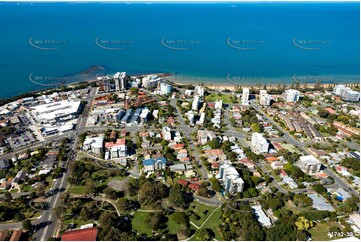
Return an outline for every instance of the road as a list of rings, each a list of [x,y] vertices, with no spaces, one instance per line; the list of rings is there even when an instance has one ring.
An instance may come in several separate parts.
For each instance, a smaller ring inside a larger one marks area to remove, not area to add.
[[[53,210],[59,205],[59,199],[62,191],[65,191],[68,185],[68,178],[70,174],[70,170],[68,168],[65,173],[54,181],[53,189],[57,189],[59,192],[53,195],[48,198],[49,210],[44,212],[41,217],[36,224],[40,227],[36,233],[35,240],[46,240],[54,236],[55,231],[57,226],[57,219]],[[62,166],[68,167],[68,164],[72,162],[76,157],[77,150],[78,146],[78,134],[84,133],[85,127],[87,114],[95,96],[96,88],[91,88],[90,93],[86,99],[87,103],[81,115],[79,115],[77,123],[74,131],[69,138],[73,140],[72,147],[72,151],[68,156],[67,161],[63,162]]]
[[[178,126],[178,130],[183,132],[186,137],[182,137],[185,138],[189,138],[189,147],[193,154],[196,160],[197,160],[201,170],[202,176],[204,180],[208,180],[208,174],[201,161],[200,156],[197,150],[196,148],[195,150],[195,145],[192,138],[191,139],[191,134],[194,130],[194,129],[185,124],[185,122],[178,108],[174,99],[171,99],[170,103],[176,108],[176,111],[180,125]]]
[[[25,147],[19,148],[15,151],[10,152],[0,155],[0,159],[10,159],[14,157],[15,155],[24,153],[25,152],[29,149],[31,150],[45,145],[52,141],[61,139],[69,136],[69,132],[65,134],[57,135],[47,139],[46,141],[38,142]]]
[[[251,106],[269,122],[284,134],[284,138],[286,142],[291,144],[295,146],[301,150],[304,154],[309,155],[313,155],[306,149],[305,148],[305,144],[299,141],[298,141],[279,125],[272,119],[267,115],[256,105],[255,106],[252,102]],[[327,168],[326,164],[321,160],[319,160],[326,168],[322,171],[326,174],[334,179],[335,183],[336,183],[342,188],[349,191],[350,192],[354,195],[358,197],[361,195],[356,191],[353,188],[347,181],[342,178],[341,178],[334,172],[330,169]]]
[[[22,226],[22,222],[18,222],[14,223],[1,223],[0,226],[0,231],[7,230],[13,230],[20,229],[24,226]]]

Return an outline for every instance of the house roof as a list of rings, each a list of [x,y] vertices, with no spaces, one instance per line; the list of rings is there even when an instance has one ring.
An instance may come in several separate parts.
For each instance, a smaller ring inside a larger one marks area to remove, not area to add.
[[[178,149],[182,149],[184,146],[184,144],[175,144],[174,146],[173,144],[173,149],[176,149],[174,150]]]
[[[200,185],[196,184],[189,184],[189,186],[187,187],[191,188],[191,189],[196,191],[197,190],[200,188]]]
[[[153,158],[149,158],[151,159],[147,159],[143,160],[143,165],[147,166],[150,165],[154,165],[155,161]]]
[[[204,151],[206,155],[213,156],[219,156],[224,155],[223,151],[220,149],[209,149],[211,150],[206,150]]]
[[[111,142],[106,142],[105,145],[106,148],[111,148],[115,146],[125,146],[126,140],[125,142],[125,138],[120,138],[122,139],[117,139],[115,143]]]
[[[8,233],[6,232],[8,231],[1,231],[0,234],[0,241],[5,241],[6,238]]]
[[[160,162],[164,164],[166,164],[167,160],[165,159],[167,158],[162,157],[156,158],[155,162],[156,160],[156,162]]]
[[[143,165],[147,166],[149,165],[153,165],[157,162],[159,162],[165,164],[166,164],[167,161],[166,158],[162,157],[160,157],[155,159],[153,158],[143,160]]]
[[[269,162],[278,161],[278,158],[274,157],[268,157],[265,159]]]
[[[9,163],[8,160],[4,159],[1,159],[0,162],[0,168],[3,169],[9,167]]]
[[[180,179],[179,181],[178,179],[178,184],[186,186],[189,184],[189,181]]]
[[[61,236],[62,241],[95,241],[97,237],[97,233],[98,231],[97,227],[91,227],[93,228],[79,229],[80,230],[67,231]]]
[[[19,241],[23,232],[21,229],[19,230],[14,230],[13,234],[11,236],[10,241]]]

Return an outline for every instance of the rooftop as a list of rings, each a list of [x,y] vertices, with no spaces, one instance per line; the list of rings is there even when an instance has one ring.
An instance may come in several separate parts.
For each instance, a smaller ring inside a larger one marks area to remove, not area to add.
[[[67,231],[61,236],[62,241],[95,241],[97,237],[97,233],[98,231],[97,227],[91,227],[93,228],[79,229],[80,230]]]

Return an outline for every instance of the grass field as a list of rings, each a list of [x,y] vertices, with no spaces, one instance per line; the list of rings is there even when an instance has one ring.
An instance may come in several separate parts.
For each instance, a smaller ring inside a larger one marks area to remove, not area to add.
[[[232,103],[231,100],[231,98],[232,94],[220,94],[212,93],[209,95],[205,97],[207,98],[205,98],[207,102],[212,102],[216,101],[220,99],[224,102],[222,103],[228,103],[228,104]]]
[[[307,231],[310,232],[312,240],[319,241],[327,241],[332,239],[327,235],[329,227],[329,225],[325,224],[321,224],[319,223],[314,227]]]
[[[215,239],[220,240],[222,240],[222,238],[217,229],[219,225],[220,221],[220,220],[222,213],[221,209],[219,208],[213,213],[211,218],[204,224],[203,228],[208,228],[212,230],[215,234]]]
[[[172,218],[174,214],[173,214],[169,216],[168,217],[167,226],[167,230],[169,230],[169,233],[172,234],[177,234],[178,232],[182,227],[183,226],[175,222]]]
[[[295,214],[301,213],[300,212],[300,210],[293,206],[292,202],[290,201],[289,201],[285,204],[285,208],[291,211]]]
[[[198,226],[201,226],[204,222],[209,216],[213,211],[216,208],[214,207],[205,205],[200,203],[194,202],[192,203],[191,204],[189,210],[190,210],[197,214],[200,218],[199,220],[195,220],[190,217],[190,221],[191,221]],[[206,210],[208,210],[209,211],[205,214],[202,213]],[[194,208],[192,207],[195,206]]]
[[[74,185],[70,186],[69,191],[69,193],[78,194],[84,194],[84,186],[72,186]]]
[[[297,152],[297,151],[293,145],[282,143],[281,145],[286,149],[291,152],[293,152],[291,153]]]
[[[132,220],[132,225],[133,229],[137,231],[140,234],[146,234],[147,236],[151,236],[152,234],[152,232],[149,226],[147,221],[149,217],[149,213],[143,212],[138,212],[138,211],[134,213],[134,216]]]

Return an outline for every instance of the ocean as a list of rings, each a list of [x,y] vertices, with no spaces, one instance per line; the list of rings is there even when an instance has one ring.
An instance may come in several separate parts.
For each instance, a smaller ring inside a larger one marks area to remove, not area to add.
[[[311,3],[307,2],[209,3],[71,3],[2,3],[0,5],[0,79],[1,83],[0,98],[6,98],[30,91],[91,78],[97,75],[125,71],[130,74],[161,72],[174,74],[174,80],[186,83],[201,82],[219,84],[291,83],[292,81],[309,82],[321,81],[327,83],[360,82],[360,7],[358,2],[319,2]]]

